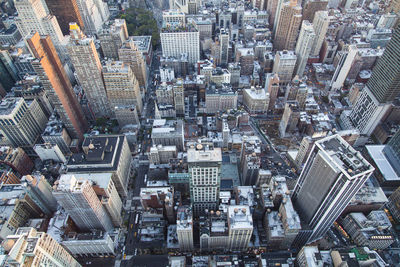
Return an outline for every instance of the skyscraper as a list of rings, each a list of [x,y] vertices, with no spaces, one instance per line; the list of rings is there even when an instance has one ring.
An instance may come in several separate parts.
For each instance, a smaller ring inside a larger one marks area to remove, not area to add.
[[[337,90],[341,89],[352,66],[358,52],[358,49],[356,45],[346,45],[343,49],[343,50],[338,52],[339,60],[332,78],[331,83],[331,90]]]
[[[374,67],[371,77],[368,81],[365,88],[361,93],[351,112],[350,119],[353,125],[359,130],[361,134],[370,135],[384,116],[389,107],[391,102],[400,94],[400,69],[399,65],[400,59],[400,24],[394,32],[391,39],[387,45],[383,54]]]
[[[121,47],[124,42],[128,39],[128,34],[126,22],[124,19],[115,19],[111,25],[104,25],[103,29],[97,35],[100,41],[101,48],[104,56],[110,59],[117,60],[119,59],[118,55],[118,51]]]
[[[215,148],[210,144],[197,144],[195,148],[189,148],[187,152],[188,156],[187,156],[190,178],[190,184],[191,200],[193,207],[196,216],[203,213],[206,209],[211,210],[216,210],[219,194],[221,174],[221,169],[222,159],[221,148]]]
[[[278,51],[275,56],[273,68],[272,72],[277,74],[279,78],[279,83],[281,87],[286,87],[287,84],[292,80],[294,71],[296,65],[297,57],[294,52],[295,51],[288,51],[284,50],[286,51]]]
[[[104,81],[109,102],[112,110],[113,110],[118,106],[123,106],[130,105],[134,104],[138,112],[142,112],[143,105],[138,82],[133,72],[131,67],[127,65],[120,61],[109,61],[103,68],[103,73]]]
[[[101,0],[76,0],[78,9],[83,21],[84,25],[84,30],[86,34],[91,35],[95,35],[101,28],[104,22],[108,20],[109,16],[109,11],[106,3]]]
[[[315,34],[316,36],[311,49],[311,56],[315,57],[319,56],[320,51],[328,29],[330,18],[329,20],[329,15],[327,11],[319,11],[315,13],[315,14],[312,25],[313,25]]]
[[[178,208],[177,217],[177,231],[176,229],[180,250],[183,251],[189,251],[193,250],[194,246],[193,245],[193,224],[192,211],[190,207],[186,206],[182,206]]]
[[[276,19],[277,21],[276,29],[274,35],[274,50],[294,50],[296,45],[296,40],[298,35],[298,31],[300,27],[302,19],[302,9],[300,3],[297,2],[297,0],[290,0],[282,4],[279,14]]]
[[[60,60],[61,58],[63,62],[65,58],[65,48],[66,40],[63,35],[59,25],[57,19],[54,15],[50,15],[49,11],[44,1],[45,0],[18,0],[14,2],[15,7],[18,12],[18,16],[16,22],[18,28],[23,38],[25,38],[33,32],[37,32],[41,35],[49,35],[51,38],[51,40],[59,54]]]
[[[400,176],[400,130],[398,130],[395,135],[391,138],[385,147],[383,151],[386,157],[398,175]]]
[[[328,4],[328,0],[306,0],[304,4],[303,13],[303,20],[313,21],[317,12],[326,10]]]
[[[127,40],[127,41],[123,43],[122,47],[118,50],[119,60],[125,64],[131,66],[133,73],[138,81],[141,88],[141,91],[143,95],[147,86],[147,75],[146,64],[141,53],[134,42],[132,37]]]
[[[292,196],[292,200],[302,220],[310,227],[312,231],[305,241],[311,242],[319,239],[324,236],[327,231],[343,211],[354,196],[373,172],[374,168],[362,157],[361,153],[353,149],[343,138],[338,135],[333,135],[316,142],[310,154],[298,180]]]
[[[10,235],[5,239],[4,248],[8,255],[6,261],[8,266],[22,266],[26,265],[35,266],[48,266],[79,267],[81,266],[69,253],[65,248],[61,246],[58,242],[45,232],[37,232],[33,227],[20,227],[14,235]]]
[[[304,72],[311,50],[313,44],[316,36],[314,32],[313,26],[309,21],[305,20],[303,20],[299,36],[296,47],[295,52],[297,56],[296,69],[296,75],[303,76]]]
[[[185,114],[185,104],[184,100],[185,98],[184,93],[184,89],[183,80],[179,78],[173,87],[174,103],[174,105],[177,117],[178,116],[184,116]]]
[[[36,32],[33,36],[31,35],[27,40],[27,42],[32,54],[36,59],[32,64],[42,83],[45,90],[49,96],[50,100],[54,107],[56,109],[68,132],[73,138],[83,139],[83,135],[86,131],[88,126],[71,84],[63,67],[49,36],[42,37]]]
[[[35,203],[45,214],[50,216],[57,210],[58,204],[56,200],[52,194],[52,190],[51,186],[43,175],[25,175],[21,180],[25,191],[28,195]]]
[[[96,193],[92,187],[93,183],[89,180],[76,178],[74,175],[62,175],[54,187],[53,195],[59,203],[71,217],[79,229],[83,231],[88,231],[96,229],[108,231],[112,229],[112,223],[106,211]]]
[[[27,102],[22,98],[13,98],[9,97],[2,100],[0,106],[0,132],[6,137],[13,147],[21,147],[29,155],[35,155],[33,147],[39,138],[47,123],[47,118],[36,100]]]
[[[45,0],[50,13],[56,17],[62,32],[65,36],[69,34],[69,23],[76,22],[81,28],[85,27],[80,13],[77,4],[77,0]]]
[[[223,30],[222,29],[219,36],[220,46],[220,61],[221,65],[226,66],[227,66],[229,59],[229,34],[227,31]]]
[[[81,31],[79,27],[76,23],[70,23],[70,43],[67,47],[68,51],[80,84],[85,93],[87,99],[89,103],[89,107],[92,112],[89,117],[95,118],[111,116],[111,112],[107,97],[102,75],[102,66],[93,39],[85,36]]]
[[[248,249],[247,248],[253,232],[253,221],[249,206],[245,205],[229,205],[228,208],[228,216],[229,238],[229,244],[228,246],[230,250],[237,251]]]

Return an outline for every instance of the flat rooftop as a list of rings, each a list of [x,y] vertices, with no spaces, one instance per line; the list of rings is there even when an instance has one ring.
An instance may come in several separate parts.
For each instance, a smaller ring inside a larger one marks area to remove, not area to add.
[[[383,152],[385,145],[367,145],[366,148],[369,155],[372,159],[386,181],[399,181],[400,179],[396,172],[390,163],[385,156]]]
[[[73,154],[70,158],[67,164],[68,170],[70,172],[89,172],[87,171],[102,172],[115,171],[117,168],[123,145],[125,136],[123,135],[98,135],[96,136],[92,136],[86,137],[82,145],[84,152],[78,153]]]
[[[208,149],[206,145],[201,144],[197,144],[196,148],[189,148],[187,151],[187,159],[188,163],[193,162],[191,163],[202,162],[222,162],[222,155],[221,148],[216,148]]]
[[[346,175],[350,179],[355,176],[361,173],[368,172],[372,172],[374,168],[363,156],[346,142],[343,138],[336,134],[332,136],[327,137],[316,142],[316,145],[324,152],[327,157],[328,162],[332,162],[335,167]]]

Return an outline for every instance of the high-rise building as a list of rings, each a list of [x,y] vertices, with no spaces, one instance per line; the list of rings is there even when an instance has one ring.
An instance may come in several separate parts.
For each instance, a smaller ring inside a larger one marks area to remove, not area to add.
[[[219,58],[220,60],[220,64],[223,66],[227,66],[227,65],[229,61],[229,39],[230,37],[228,32],[222,29],[219,35],[220,50],[220,54]]]
[[[389,200],[386,205],[386,206],[395,220],[398,222],[400,221],[400,187],[399,187],[389,196],[388,200]]]
[[[246,106],[249,113],[264,113],[267,111],[269,104],[269,93],[265,91],[265,89],[258,86],[259,87],[252,87],[249,89],[244,89],[243,92],[243,104]]]
[[[180,58],[182,54],[186,54],[188,59],[189,64],[195,64],[200,58],[200,37],[198,31],[193,25],[189,24],[184,28],[166,28],[162,29],[160,35],[163,54],[164,57],[171,57]]]
[[[66,41],[61,30],[55,15],[51,15],[44,0],[19,0],[15,2],[15,7],[18,13],[18,17],[16,21],[17,26],[21,34],[24,38],[33,33],[37,32],[41,35],[49,35],[54,46],[59,54],[60,59],[64,62],[65,56],[65,49]]]
[[[114,110],[115,116],[117,120],[120,127],[123,127],[127,125],[139,125],[140,127],[140,121],[137,110],[135,105],[131,104],[133,105],[117,106],[116,106]]]
[[[351,114],[350,119],[352,123],[360,132],[362,134],[370,135],[384,116],[389,107],[391,102],[400,94],[400,68],[397,66],[400,61],[400,24],[395,30],[390,41],[389,41],[382,56],[378,61],[373,69],[371,77],[368,81],[364,89],[353,108]]]
[[[252,216],[250,212],[250,207],[246,205],[229,205],[228,208],[228,216],[229,238],[229,244],[228,246],[230,250],[235,251],[242,251],[248,248],[249,243],[253,232],[253,220]]]
[[[126,22],[124,19],[115,19],[111,25],[104,25],[100,32],[97,35],[100,42],[101,49],[104,57],[115,60],[119,60],[118,51],[122,45],[128,38],[128,34]]]
[[[35,155],[33,147],[39,138],[47,123],[47,118],[36,100],[27,102],[22,98],[13,98],[9,97],[2,100],[0,104],[0,128],[1,134],[7,138],[14,148],[21,147],[29,155]]]
[[[343,138],[338,135],[333,135],[316,142],[310,154],[298,180],[292,196],[292,200],[301,218],[310,228],[309,236],[306,236],[302,242],[309,242],[317,240],[324,236],[333,223],[340,215],[354,196],[373,172],[374,168],[362,157],[361,153],[353,149]]]
[[[385,147],[383,151],[386,157],[395,171],[400,177],[400,130],[398,130],[395,135],[391,138]]]
[[[103,68],[103,73],[104,81],[108,98],[110,105],[113,110],[118,106],[123,106],[130,105],[134,104],[137,109],[137,111],[141,113],[143,108],[142,99],[140,92],[139,83],[136,78],[131,67],[127,65],[120,61],[108,61],[106,65]]]
[[[81,28],[85,27],[83,21],[77,5],[77,0],[45,0],[47,6],[50,13],[56,17],[62,32],[65,36],[69,34],[69,23],[74,22],[78,24]]]
[[[62,175],[53,188],[53,195],[57,200],[58,202],[70,216],[80,230],[85,231],[89,231],[95,229],[108,231],[112,229],[112,222],[95,191],[93,188],[94,183],[90,180],[80,178],[73,175]]]
[[[338,62],[334,73],[331,82],[331,90],[340,90],[343,85],[357,55],[358,51],[356,45],[346,45],[343,50],[338,52],[337,56],[338,58]]]
[[[279,78],[278,74],[269,73],[267,74],[266,75],[265,89],[269,94],[269,99],[268,110],[274,110],[275,108],[275,103],[278,95],[279,89]]]
[[[303,12],[303,20],[313,21],[317,12],[321,11],[325,11],[327,8],[328,2],[330,1],[326,0],[306,0],[304,5]]]
[[[328,29],[330,18],[329,20],[329,15],[327,11],[320,11],[316,12],[313,20],[312,23],[314,30],[316,36],[311,49],[311,56],[315,57],[319,56],[320,51]]]
[[[400,68],[398,68],[398,64],[400,61],[400,24],[396,29],[382,56],[378,61],[373,69],[373,73],[371,77],[368,81],[367,86],[372,93],[379,102],[380,103],[386,103],[390,102],[398,96],[400,92]]]
[[[183,251],[190,251],[194,249],[193,240],[193,224],[192,211],[191,207],[186,206],[182,206],[178,208],[177,217],[177,231],[176,229],[180,250]]]
[[[279,133],[282,138],[286,136],[288,132],[289,133],[294,131],[297,129],[297,125],[299,121],[300,115],[300,110],[299,105],[297,101],[290,100],[286,102],[285,107],[279,126]]]
[[[82,145],[82,153],[74,153],[70,158],[67,164],[68,171],[72,173],[112,173],[112,180],[120,196],[123,197],[127,195],[129,176],[131,172],[131,166],[132,158],[127,139],[124,135],[98,135],[86,137]]]
[[[37,32],[32,36],[31,36],[26,40],[33,56],[37,59],[32,62],[33,66],[40,79],[44,88],[48,95],[50,100],[54,107],[56,109],[68,132],[73,138],[83,139],[83,135],[86,131],[88,126],[80,105],[74,92],[71,84],[58,56],[51,40],[49,36],[41,37]]]
[[[314,32],[313,25],[307,20],[303,20],[300,32],[295,51],[296,55],[297,55],[296,70],[295,74],[300,76],[301,77],[303,76],[305,69],[311,50],[313,44],[316,36]]]
[[[127,41],[123,43],[121,48],[118,50],[119,60],[125,64],[130,65],[135,76],[138,81],[141,88],[142,95],[144,95],[147,84],[147,74],[146,63],[143,58],[142,54],[137,47],[132,37],[127,40]]]
[[[77,76],[79,83],[84,91],[92,114],[88,114],[88,117],[95,119],[101,117],[110,117],[112,113],[110,109],[104,84],[102,77],[102,67],[99,56],[96,49],[93,38],[89,38],[84,35],[76,23],[70,23],[70,42],[67,48]]]
[[[193,148],[189,148],[187,152],[188,156],[187,156],[190,178],[190,189],[192,205],[196,216],[205,212],[205,210],[216,210],[219,195],[221,175],[221,169],[222,159],[221,148],[216,148],[211,145],[213,144],[198,144]]]
[[[297,2],[297,0],[290,0],[290,1],[282,3],[281,9],[277,18],[277,23],[276,30],[274,33],[274,50],[294,50],[296,45],[296,40],[298,35],[298,31],[300,27],[302,19],[302,9],[300,3]]]
[[[25,175],[21,180],[21,182],[24,187],[24,189],[27,194],[35,203],[45,214],[50,216],[57,210],[58,204],[56,200],[52,194],[52,190],[51,186],[47,181],[45,177],[41,175]]]
[[[94,35],[99,32],[104,22],[108,20],[109,16],[109,12],[108,8],[107,3],[100,0],[77,0],[77,6],[81,15],[84,25],[84,30],[87,35]]]
[[[256,185],[259,175],[259,170],[261,166],[260,153],[261,155],[261,143],[260,139],[252,138],[245,138],[244,136],[242,144],[240,160],[240,168],[242,179],[242,184],[244,185],[251,186]]]
[[[19,227],[15,234],[7,237],[4,244],[4,249],[8,254],[6,261],[8,266],[22,266],[26,265],[33,266],[46,266],[80,267],[81,265],[70,255],[68,251],[49,235],[43,232],[37,232],[33,227]]]
[[[183,80],[182,79],[178,79],[178,81],[174,84],[173,88],[174,100],[174,105],[177,117],[178,116],[184,116],[185,114],[185,103],[184,99],[185,99],[184,91]]]
[[[273,68],[272,72],[277,74],[279,78],[279,82],[281,86],[286,87],[287,84],[292,80],[294,71],[296,65],[297,57],[294,52],[295,51],[289,51],[283,50],[285,51],[278,51],[275,56]]]
[[[179,152],[184,150],[184,122],[181,120],[170,120],[168,121],[164,119],[160,119],[158,120],[154,120],[153,125],[152,132],[151,136],[153,144],[167,146],[176,146]]]

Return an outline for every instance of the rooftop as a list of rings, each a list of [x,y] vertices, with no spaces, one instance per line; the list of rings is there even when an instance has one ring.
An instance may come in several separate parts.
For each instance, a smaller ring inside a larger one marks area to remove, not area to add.
[[[228,208],[229,224],[229,228],[234,229],[253,228],[253,220],[251,215],[249,206],[243,205],[230,205]]]
[[[208,145],[198,144],[197,143],[196,147],[192,147],[187,150],[187,159],[188,163],[205,162],[222,162],[222,155],[221,148],[215,148],[211,147],[211,149]]]
[[[360,152],[357,151],[346,142],[343,138],[338,135],[332,135],[316,142],[316,146],[317,146],[324,152],[327,157],[327,161],[333,163],[332,165],[339,171],[343,172],[349,179],[361,173],[372,172],[374,169],[362,156]]]

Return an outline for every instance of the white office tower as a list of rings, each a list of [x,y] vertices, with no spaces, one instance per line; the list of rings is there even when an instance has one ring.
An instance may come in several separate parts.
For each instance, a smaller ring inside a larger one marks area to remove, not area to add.
[[[103,23],[108,20],[109,14],[108,8],[106,3],[101,0],[77,0],[77,5],[85,26],[84,28],[86,35],[94,35],[99,32],[102,27]]]
[[[232,205],[228,207],[228,216],[229,238],[229,250],[234,251],[239,251],[247,249],[250,240],[253,232],[253,221],[249,206],[245,205]]]
[[[316,36],[314,32],[313,26],[309,21],[305,20],[302,23],[302,24],[299,36],[295,50],[296,56],[297,54],[296,70],[295,74],[300,76],[301,77],[303,76],[308,59],[310,55],[311,49],[314,42]]]
[[[27,37],[27,36],[33,32],[37,32],[41,35],[49,35],[54,45],[61,60],[64,61],[66,53],[65,47],[66,43],[66,39],[62,33],[61,29],[55,16],[50,14],[48,10],[44,0],[17,0],[13,2],[18,13],[18,16],[15,20],[17,27],[23,38]]]
[[[189,64],[195,64],[200,58],[200,40],[199,31],[191,24],[189,24],[184,27],[170,28],[163,28],[160,35],[163,55],[165,57],[171,57],[180,58],[182,54],[186,54],[188,59]]]
[[[336,67],[334,74],[331,81],[331,90],[334,91],[341,89],[352,66],[355,58],[358,52],[358,50],[356,45],[348,45],[343,48],[343,50],[338,52],[339,60]]]
[[[222,157],[221,148],[215,148],[210,144],[197,144],[196,147],[189,148],[187,152],[187,160],[189,169],[190,179],[191,202],[196,216],[205,212],[205,210],[216,210],[219,197]]]
[[[78,179],[74,176],[68,175],[63,175],[55,185],[53,193],[58,202],[67,212],[80,230],[85,231],[96,229],[108,231],[112,229],[112,225],[111,221],[94,190],[91,181]]]
[[[76,23],[70,23],[70,42],[67,48],[77,76],[79,83],[84,91],[86,96],[91,113],[92,120],[102,117],[111,117],[111,112],[102,76],[102,67],[99,56],[96,49],[93,38],[89,38],[84,35]]]
[[[8,235],[2,246],[8,255],[5,258],[5,266],[49,266],[72,267],[78,267],[82,266],[70,255],[70,253],[48,234],[43,232],[37,232],[33,227],[20,227],[14,235]]]
[[[373,172],[374,168],[362,157],[361,153],[353,149],[343,138],[338,135],[331,136],[317,141],[313,147],[296,185],[292,197],[292,201],[299,215],[304,223],[308,224],[311,230],[307,235],[303,237],[302,243],[310,242],[321,239],[347,206],[354,196]]]
[[[391,107],[391,103],[380,103],[379,101],[368,87],[364,87],[363,91],[361,93],[352,109],[349,113],[344,113],[340,116],[341,121],[345,121],[349,120],[353,123],[349,125],[351,129],[353,125],[360,131],[361,134],[365,135],[370,136],[387,112]],[[348,118],[345,118],[346,114],[347,114]]]
[[[177,217],[177,231],[176,229],[180,250],[183,251],[191,251],[194,249],[193,240],[193,223],[192,212],[191,207],[187,206],[182,206],[178,208]]]
[[[329,15],[327,11],[317,11],[315,14],[314,19],[312,24],[313,26],[316,37],[314,41],[313,45],[311,49],[311,53],[310,55],[314,57],[319,57],[319,54],[324,40],[327,32],[330,20]]]

